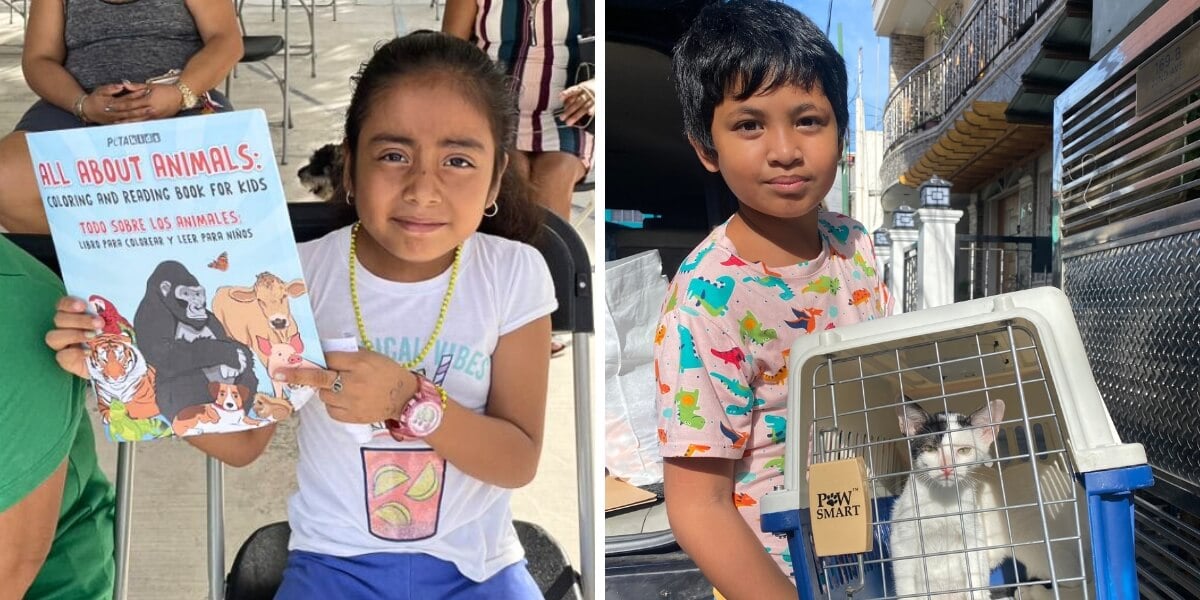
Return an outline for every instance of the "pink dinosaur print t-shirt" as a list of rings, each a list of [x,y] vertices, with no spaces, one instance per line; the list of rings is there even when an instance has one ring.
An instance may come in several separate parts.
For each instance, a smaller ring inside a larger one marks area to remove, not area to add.
[[[669,290],[656,333],[655,359],[660,450],[664,457],[716,457],[736,460],[733,502],[773,558],[789,576],[792,572],[786,541],[760,530],[758,500],[776,485],[782,485],[787,401],[787,354],[798,336],[890,315],[892,300],[877,271],[873,243],[862,224],[844,215],[821,212],[818,227],[823,243],[822,253],[812,261],[774,268],[740,259],[722,224],[685,260]]]

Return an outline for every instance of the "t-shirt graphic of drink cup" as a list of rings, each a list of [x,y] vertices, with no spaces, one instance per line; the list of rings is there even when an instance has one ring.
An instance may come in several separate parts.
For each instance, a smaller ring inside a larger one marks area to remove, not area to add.
[[[381,539],[396,541],[411,541],[429,538],[436,533],[444,483],[445,461],[434,450],[427,448],[373,448],[363,447],[361,451],[365,475],[368,528],[371,534]],[[432,381],[441,387],[446,377],[454,355],[443,355]]]

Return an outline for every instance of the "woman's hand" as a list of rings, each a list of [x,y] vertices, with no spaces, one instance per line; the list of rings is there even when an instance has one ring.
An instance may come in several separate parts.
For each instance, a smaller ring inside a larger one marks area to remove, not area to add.
[[[60,299],[56,306],[57,310],[54,319],[55,328],[45,335],[45,343],[56,352],[56,360],[63,369],[84,379],[90,379],[86,364],[86,354],[81,345],[96,337],[104,323],[101,318],[86,313],[86,303],[81,299],[67,296]]]
[[[397,419],[418,388],[415,374],[384,355],[365,350],[354,352],[326,352],[327,369],[280,369],[275,376],[276,381],[292,385],[301,385],[319,388],[320,396],[331,418],[345,423],[375,423],[390,419]],[[334,381],[341,381],[340,391],[333,391]]]
[[[137,122],[171,117],[180,112],[182,101],[182,93],[174,84],[124,84],[125,88],[131,90],[127,95],[112,99],[103,109],[106,114],[112,117],[115,123]]]
[[[560,95],[563,101],[563,111],[561,117],[565,124],[569,126],[574,126],[579,122],[581,127],[586,127],[595,114],[595,101],[594,80],[587,80],[563,90]]]
[[[83,103],[83,113],[89,123],[104,125],[116,123],[122,118],[119,114],[115,114],[106,108],[122,100],[131,98],[136,95],[145,93],[145,85],[125,82],[100,86],[95,89],[86,96]]]

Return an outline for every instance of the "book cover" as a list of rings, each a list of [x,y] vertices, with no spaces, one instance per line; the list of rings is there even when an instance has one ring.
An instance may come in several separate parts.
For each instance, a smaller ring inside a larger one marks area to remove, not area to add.
[[[265,115],[258,110],[28,134],[27,139],[67,293],[86,300],[90,311],[104,319],[103,331],[87,343],[87,362],[107,436],[114,441],[135,441],[251,429],[287,418],[315,393],[311,388],[288,389],[270,378],[278,368],[325,365],[302,273]]]

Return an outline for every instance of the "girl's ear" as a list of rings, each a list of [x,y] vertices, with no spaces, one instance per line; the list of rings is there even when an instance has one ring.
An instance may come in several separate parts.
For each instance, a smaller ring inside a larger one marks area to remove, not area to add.
[[[498,188],[506,171],[510,164],[510,155],[506,150],[502,155],[500,160],[497,165],[493,180],[493,187]]]
[[[705,169],[713,173],[719,173],[719,168],[715,152],[709,152],[702,144],[689,135],[688,140],[700,161]]]
[[[489,189],[487,201],[484,206],[485,209],[493,205],[497,200],[501,187],[503,176],[510,164],[510,156],[508,152],[504,152],[501,156],[497,164],[492,183]]]

